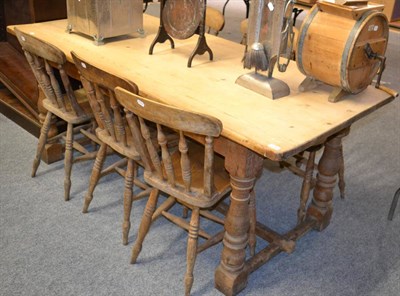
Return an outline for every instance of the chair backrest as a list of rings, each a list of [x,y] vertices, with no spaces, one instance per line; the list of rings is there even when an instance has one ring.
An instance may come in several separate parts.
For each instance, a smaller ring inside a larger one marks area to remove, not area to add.
[[[225,20],[223,14],[218,10],[214,8],[210,7],[206,7],[206,15],[205,22],[206,32],[210,34],[213,34],[217,36],[222,29],[223,29],[225,22]]]
[[[183,110],[157,102],[149,100],[129,92],[121,88],[115,90],[117,99],[124,108],[127,114],[127,119],[134,139],[135,145],[144,163],[145,170],[164,184],[165,188],[169,186],[186,193],[211,197],[214,192],[214,138],[219,136],[222,130],[222,124],[218,119],[208,116]],[[199,157],[205,157],[199,161],[204,162],[202,171],[204,171],[203,176],[202,188],[192,188],[192,176],[193,172],[189,156],[189,146],[185,134],[193,134],[204,138],[205,146],[204,153]],[[172,155],[176,156],[177,151],[171,152],[168,146],[168,141],[165,131],[168,129],[176,130],[179,135],[179,143],[178,147],[180,152],[179,163]],[[157,130],[157,136],[158,144],[161,148],[161,158],[157,152],[158,150],[151,138],[148,123],[155,123]],[[174,172],[178,172],[179,176],[175,176]]]
[[[74,61],[77,68],[80,73],[83,86],[86,92],[97,123],[100,128],[106,130],[108,135],[112,137],[114,141],[122,144],[127,148],[127,133],[130,132],[125,120],[123,110],[117,101],[115,97],[114,89],[118,86],[122,87],[134,93],[138,93],[138,88],[136,84],[132,82],[114,75],[96,67],[80,57],[75,53],[71,52]]]
[[[65,69],[66,62],[67,62],[65,54],[58,48],[38,38],[33,35],[22,32],[15,27],[14,30],[23,50],[27,60],[36,78],[39,85],[47,98],[56,107],[65,112],[71,113],[77,116],[81,116],[85,115],[84,111],[79,105],[74,94],[69,77]],[[58,69],[61,80],[61,85],[56,75],[54,68]],[[66,95],[63,94],[65,89]]]

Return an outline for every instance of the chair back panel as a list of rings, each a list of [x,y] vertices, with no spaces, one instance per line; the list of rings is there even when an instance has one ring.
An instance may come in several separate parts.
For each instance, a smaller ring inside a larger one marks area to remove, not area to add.
[[[117,99],[124,108],[127,113],[127,118],[134,140],[137,141],[138,151],[145,162],[145,169],[156,175],[160,182],[166,183],[170,186],[187,193],[200,194],[210,198],[214,191],[214,172],[213,168],[214,164],[214,137],[218,137],[222,130],[222,124],[218,119],[208,116],[196,113],[186,111],[160,103],[149,100],[120,88],[115,89]],[[202,155],[193,154],[189,154],[189,145],[184,132],[200,135],[205,137],[205,148]],[[192,176],[200,169],[193,164],[193,155],[203,159],[196,159],[196,163],[203,163],[202,187],[200,192],[192,187]],[[165,131],[168,129],[177,130],[179,137],[178,151],[168,146],[168,138]],[[156,123],[157,131],[157,140],[158,144],[161,148],[161,157],[159,156],[157,148],[151,138],[148,122]],[[135,114],[137,118],[132,115]]]
[[[77,101],[68,76],[65,70],[66,58],[64,53],[56,47],[44,41],[39,39],[33,35],[22,32],[15,27],[15,32],[30,66],[37,80],[47,99],[49,99],[53,105],[57,107],[64,112],[70,112],[77,116],[82,116],[86,114],[79,105]],[[61,78],[62,88],[54,72],[53,65],[58,69]],[[63,89],[65,89],[66,95],[63,94]]]
[[[55,46],[37,38],[33,35],[24,33],[14,27],[15,34],[16,32],[17,37],[21,44],[22,48],[30,53],[57,64],[66,64],[66,57],[64,53]]]
[[[132,82],[114,75],[96,67],[88,62],[79,57],[75,52],[70,52],[73,58],[76,66],[81,76],[82,83],[87,93],[94,115],[99,127],[107,131],[108,135],[112,137],[115,142],[122,143],[126,148],[127,144],[127,135],[130,131],[127,127],[123,111],[115,97],[114,89],[118,86],[122,87],[134,93],[138,93],[138,88],[136,84]]]
[[[222,130],[222,123],[216,118],[202,114],[187,111],[144,98],[138,95],[129,96],[125,90],[125,96],[123,89],[119,89],[117,93],[120,93],[120,98],[118,99],[123,106],[138,116],[150,121],[175,129],[202,135],[215,137],[219,136]],[[126,98],[130,96],[130,100]]]

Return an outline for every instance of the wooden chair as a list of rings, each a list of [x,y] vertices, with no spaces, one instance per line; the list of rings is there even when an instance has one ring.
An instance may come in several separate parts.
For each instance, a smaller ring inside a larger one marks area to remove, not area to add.
[[[206,7],[206,17],[205,22],[206,32],[210,34],[218,35],[220,31],[224,28],[225,20],[223,14],[218,10],[214,8],[210,7]]]
[[[121,88],[116,88],[117,99],[124,108],[127,114],[127,118],[137,148],[142,158],[145,170],[143,179],[153,187],[145,209],[136,241],[132,250],[131,263],[135,263],[142,248],[142,244],[152,222],[160,214],[189,232],[187,247],[187,268],[185,276],[185,294],[189,296],[193,281],[193,271],[197,252],[205,248],[197,244],[199,235],[208,239],[205,244],[210,245],[223,238],[223,231],[214,236],[209,236],[199,228],[199,217],[204,214],[210,219],[210,213],[204,210],[213,208],[230,190],[230,178],[224,167],[224,160],[213,152],[214,138],[219,136],[223,126],[220,121],[214,118],[207,116],[185,111],[140,97]],[[191,209],[190,223],[179,217],[172,214],[167,211],[175,201]],[[164,133],[167,128],[176,130],[179,135],[179,149],[170,149]],[[161,150],[161,157],[156,151],[156,147],[149,137],[148,122],[155,123],[157,128],[157,137]],[[160,190],[170,196],[170,197],[155,210]],[[204,141],[204,146],[189,140],[186,135],[195,135]]]
[[[73,148],[83,153],[83,155],[74,160],[93,159],[96,153],[91,153],[78,143],[74,141],[74,125],[80,125],[90,123],[93,116],[88,100],[83,90],[78,90],[74,91],[71,86],[70,80],[65,70],[66,62],[66,56],[61,50],[54,46],[37,38],[33,35],[24,33],[15,28],[15,32],[30,66],[45,97],[43,101],[43,107],[48,111],[42,126],[35,158],[33,163],[32,176],[34,178],[40,163],[43,150],[48,139],[48,134],[53,115],[57,116],[67,123],[67,128],[65,142],[65,159],[64,200],[69,200],[71,184],[71,174],[73,159]],[[61,84],[57,78],[53,66],[58,69],[61,80]],[[82,129],[78,128],[88,136],[91,136]]]
[[[81,58],[76,53],[71,52],[75,64],[81,76],[81,80],[90,102],[98,127],[95,132],[101,143],[91,174],[88,192],[85,197],[83,208],[83,213],[87,213],[90,204],[93,198],[93,193],[101,175],[114,169],[125,178],[124,207],[124,216],[122,229],[124,246],[128,243],[128,236],[130,228],[130,218],[132,202],[146,196],[150,193],[150,187],[136,179],[137,164],[141,159],[140,155],[135,148],[135,144],[125,118],[123,110],[116,100],[114,92],[115,87],[120,86],[134,93],[138,93],[138,88],[136,84],[130,81],[121,78],[104,71],[94,66]],[[113,164],[102,172],[102,170],[108,147],[120,154],[124,159]],[[132,185],[134,184],[143,189],[143,191],[133,197]],[[125,172],[120,167],[127,163],[127,168]]]

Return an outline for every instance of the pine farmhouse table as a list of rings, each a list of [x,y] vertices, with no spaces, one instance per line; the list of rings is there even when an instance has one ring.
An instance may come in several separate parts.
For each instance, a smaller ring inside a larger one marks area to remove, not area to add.
[[[78,55],[103,69],[136,82],[143,96],[182,108],[210,115],[220,119],[223,124],[222,136],[216,142],[215,149],[225,157],[225,166],[231,177],[232,190],[226,218],[222,253],[220,263],[215,272],[215,287],[226,295],[235,295],[247,286],[248,275],[282,250],[282,241],[298,239],[311,229],[322,230],[328,226],[333,210],[332,199],[342,146],[341,140],[348,132],[353,123],[393,100],[395,96],[370,86],[360,94],[346,96],[337,103],[327,102],[331,87],[322,85],[309,92],[298,92],[298,86],[304,77],[297,69],[296,64],[292,62],[285,73],[275,71],[276,77],[285,81],[292,91],[289,96],[273,101],[234,83],[240,75],[250,72],[243,68],[241,61],[245,49],[242,45],[207,34],[207,41],[214,53],[214,61],[210,61],[207,54],[195,57],[191,68],[186,67],[187,61],[197,41],[197,36],[184,40],[175,40],[175,49],[171,49],[168,42],[156,45],[153,55],[148,54],[150,45],[155,37],[159,22],[156,18],[144,14],[145,37],[125,36],[111,39],[101,46],[95,46],[91,38],[76,33],[66,34],[67,20],[62,20],[16,26],[21,30],[34,35],[58,47],[66,53],[68,59],[72,62],[70,52],[75,51]],[[308,208],[306,220],[284,235],[280,235],[264,226],[264,231],[271,244],[254,256],[246,260],[245,249],[248,243],[249,215],[249,198],[257,176],[262,169],[264,157],[276,161],[283,160],[315,145],[324,144],[324,151],[318,165],[318,174],[311,204]],[[14,26],[7,29],[12,33]]]

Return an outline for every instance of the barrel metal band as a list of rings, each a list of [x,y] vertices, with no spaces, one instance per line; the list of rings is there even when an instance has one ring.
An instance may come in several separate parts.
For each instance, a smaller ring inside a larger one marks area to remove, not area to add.
[[[297,57],[296,57],[298,68],[304,75],[308,75],[307,74],[304,69],[303,64],[302,58],[303,56],[303,48],[306,34],[307,34],[310,25],[319,10],[316,4],[315,6],[310,12],[308,17],[303,24],[301,28],[298,44],[297,53]]]

